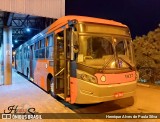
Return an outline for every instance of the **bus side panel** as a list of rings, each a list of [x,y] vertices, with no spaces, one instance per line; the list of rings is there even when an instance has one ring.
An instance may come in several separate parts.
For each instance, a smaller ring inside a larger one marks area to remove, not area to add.
[[[25,76],[29,75],[29,76],[31,75],[27,73],[30,73],[30,61],[29,52],[30,54],[29,49],[30,51],[29,46],[27,46],[25,51],[25,55],[24,58],[25,56],[24,61],[24,74]]]
[[[75,103],[76,101],[77,96],[78,92],[78,90],[77,86],[78,86],[77,82],[77,78],[71,77],[70,78],[70,90],[71,100],[71,104]]]
[[[28,59],[25,59],[24,62],[24,71],[23,71],[25,76],[27,76],[27,68],[29,68],[29,63]]]
[[[36,67],[38,59],[37,61],[37,59],[33,59],[32,64],[32,69],[33,73],[32,71],[33,74],[32,74],[34,81],[33,82],[37,84],[37,80],[35,79],[36,77]]]
[[[21,60],[19,59],[16,60],[17,67],[17,71],[20,72],[21,72]]]
[[[18,60],[16,57],[15,62],[15,68],[18,72]],[[15,56],[17,57],[17,55]]]
[[[47,77],[49,73],[51,73],[53,77],[53,67],[49,66],[49,61],[44,59],[45,60],[37,60],[37,61],[34,71],[34,82],[39,86],[45,90],[47,91]]]

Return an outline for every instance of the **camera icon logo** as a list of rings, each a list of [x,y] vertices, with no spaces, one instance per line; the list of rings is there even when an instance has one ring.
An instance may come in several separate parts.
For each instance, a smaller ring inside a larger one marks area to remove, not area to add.
[[[11,114],[2,114],[2,119],[12,119],[11,116]]]

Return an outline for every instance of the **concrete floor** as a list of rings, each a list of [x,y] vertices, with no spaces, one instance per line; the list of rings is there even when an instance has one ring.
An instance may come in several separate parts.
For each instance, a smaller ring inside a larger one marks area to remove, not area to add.
[[[14,71],[13,70],[12,85],[2,86],[0,86],[0,102],[1,104],[0,109],[0,113],[2,113],[6,108],[7,110],[8,106],[15,105],[22,106],[24,105],[36,108],[36,111],[42,113],[46,113],[67,112],[72,112],[71,110],[67,108],[49,95],[38,87],[27,80],[25,79]],[[54,107],[57,106],[59,107]]]
[[[4,109],[5,110],[7,111],[8,107],[14,105],[20,107],[28,108],[29,107],[34,107],[36,110],[36,112],[43,113],[73,113],[70,109],[66,107],[62,104],[53,98],[48,94],[35,85],[30,82],[17,73],[13,70],[12,83],[12,85],[2,86],[0,86],[0,113],[4,113]]]
[[[4,113],[4,109],[7,113],[8,111],[8,107],[11,106],[15,105],[16,106],[18,105],[19,109],[21,107],[26,108],[30,108],[32,107],[36,109],[36,112],[41,113],[75,113],[67,107],[66,107],[61,103],[55,99],[38,87],[32,83],[30,82],[20,75],[13,69],[12,72],[12,85],[8,85],[4,86],[5,85],[0,86],[0,113]],[[25,121],[28,122],[58,122],[67,122],[65,121],[72,122],[92,122],[93,120],[89,119],[47,119],[44,119],[40,120],[27,120]],[[0,122],[24,122],[25,120],[8,120],[0,119]],[[107,120],[100,120],[96,119],[98,120],[94,120],[95,122],[102,122]]]

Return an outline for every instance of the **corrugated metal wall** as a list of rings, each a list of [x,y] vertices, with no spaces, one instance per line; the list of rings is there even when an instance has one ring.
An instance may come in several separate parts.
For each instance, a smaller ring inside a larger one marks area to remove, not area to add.
[[[59,18],[65,15],[65,0],[0,0],[0,10],[3,11],[7,11],[17,13],[28,14],[36,16],[39,16],[53,18]]]

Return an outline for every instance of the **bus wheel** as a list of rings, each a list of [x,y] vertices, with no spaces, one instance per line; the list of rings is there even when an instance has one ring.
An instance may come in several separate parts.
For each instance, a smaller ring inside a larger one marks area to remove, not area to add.
[[[27,71],[27,79],[30,80],[30,73],[28,68]]]
[[[52,76],[50,83],[50,92],[51,96],[56,97],[55,93],[54,92],[54,78]]]

